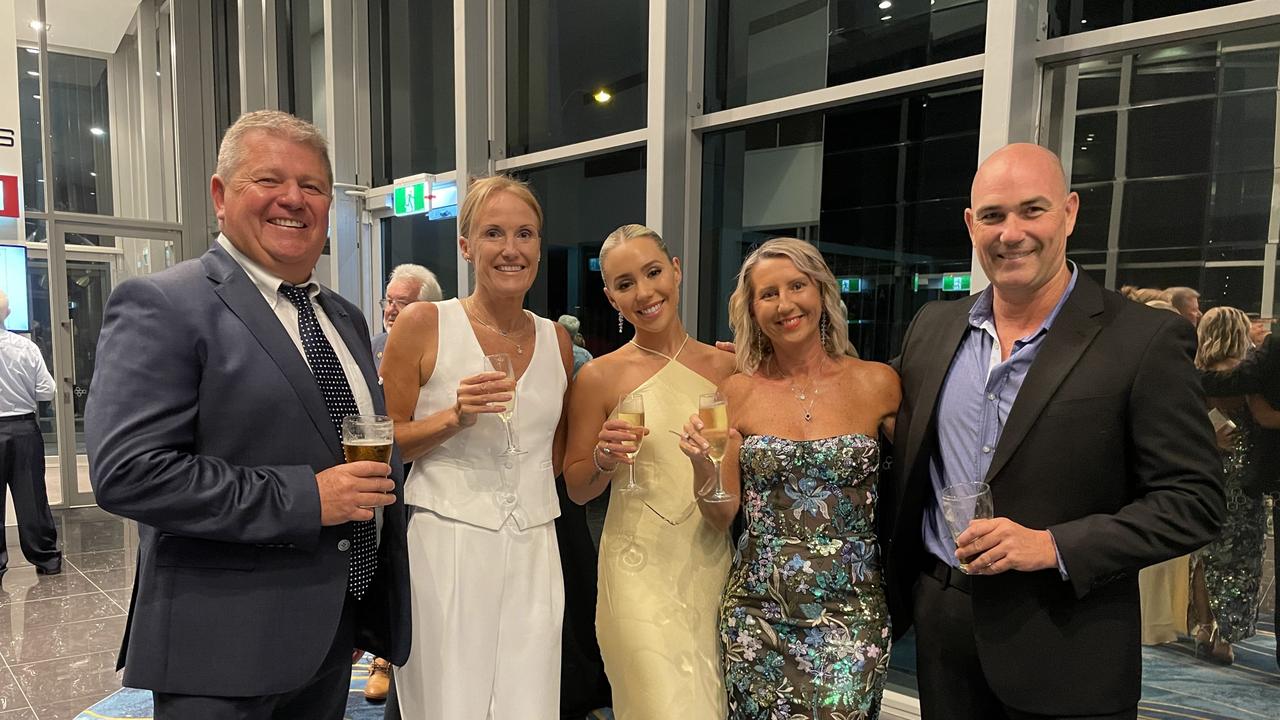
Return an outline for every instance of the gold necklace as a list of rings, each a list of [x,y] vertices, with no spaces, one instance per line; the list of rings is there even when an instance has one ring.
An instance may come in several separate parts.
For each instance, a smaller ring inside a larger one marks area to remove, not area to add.
[[[523,332],[523,327],[518,330],[504,331],[487,322],[476,313],[470,302],[470,297],[465,300],[461,301],[464,309],[470,319],[472,319],[479,323],[484,327],[495,333],[508,342],[514,345],[518,355],[523,355],[523,343],[517,341],[509,336],[519,331]]]
[[[666,354],[648,347],[641,345],[635,341],[634,337],[627,342],[642,350],[662,357],[673,363],[690,340],[690,336],[686,333],[684,340],[674,354],[670,356]]]

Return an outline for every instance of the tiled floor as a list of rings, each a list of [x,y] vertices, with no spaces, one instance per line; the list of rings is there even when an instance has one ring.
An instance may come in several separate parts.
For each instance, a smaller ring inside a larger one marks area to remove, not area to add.
[[[5,667],[0,672],[0,720],[69,720],[101,698],[120,688],[115,662],[124,627],[136,557],[137,535],[131,524],[95,508],[54,511],[64,555],[64,572],[56,576],[39,576],[20,554],[15,527],[7,527],[5,533],[10,560],[8,570],[0,579],[0,655]]]

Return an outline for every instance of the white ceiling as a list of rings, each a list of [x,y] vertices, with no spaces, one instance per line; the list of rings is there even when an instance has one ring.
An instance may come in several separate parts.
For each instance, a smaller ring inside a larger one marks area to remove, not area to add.
[[[48,41],[51,46],[82,49],[111,54],[116,51],[122,38],[128,32],[140,0],[46,0],[46,10],[49,27]],[[14,0],[18,41],[35,43],[38,37],[28,24],[37,18],[36,0]]]

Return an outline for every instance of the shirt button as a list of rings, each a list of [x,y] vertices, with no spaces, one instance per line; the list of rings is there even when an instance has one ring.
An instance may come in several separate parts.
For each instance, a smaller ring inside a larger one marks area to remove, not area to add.
[[[989,400],[994,401],[996,400],[996,396],[992,393],[988,393],[987,398]]]
[[[985,453],[989,453],[991,450],[990,446],[988,446],[984,445],[982,448],[982,452]]]
[[[350,547],[350,543],[348,539],[343,539],[339,541],[337,546],[339,551],[346,552]]]

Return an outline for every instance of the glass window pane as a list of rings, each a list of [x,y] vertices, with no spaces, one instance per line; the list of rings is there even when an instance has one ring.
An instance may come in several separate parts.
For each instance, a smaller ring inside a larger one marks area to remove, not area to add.
[[[323,127],[325,121],[324,102],[325,94],[323,0],[287,0],[276,4],[276,31],[279,99],[281,108]]]
[[[506,4],[506,53],[507,155],[513,156],[644,127],[647,104],[648,0],[610,0],[605,12],[599,3],[581,0],[509,0]]]
[[[704,136],[702,207],[702,264],[699,336],[705,340],[731,338],[725,309],[742,260],[756,245],[772,236],[790,235],[816,242],[836,276],[858,280],[842,298],[849,310],[850,334],[863,357],[885,361],[896,354],[906,324],[923,303],[943,296],[943,274],[970,272],[971,246],[962,219],[975,166],[981,94],[976,84],[967,84],[840,107],[800,116],[797,122],[822,132],[795,142],[780,141],[777,120]]]
[[[1208,172],[1211,168],[1212,149],[1218,101],[1210,99],[1136,108],[1130,111],[1127,158],[1127,176],[1132,177],[1153,177]]]
[[[554,319],[565,313],[579,317],[587,348],[595,357],[615,350],[630,338],[630,328],[618,333],[617,313],[609,304],[603,292],[603,280],[598,267],[598,251],[608,233],[625,223],[645,223],[645,153],[643,147],[518,173],[532,187],[544,210],[545,221],[542,243],[542,270],[528,296],[528,307],[540,315]]]
[[[1154,49],[1136,54],[1135,59],[1130,99],[1135,103],[1169,98],[1189,97],[1214,93],[1217,85],[1217,43],[1202,43]]]
[[[1239,3],[1248,0],[1051,0],[1049,7],[1048,37],[1056,37],[1134,22]]]
[[[455,132],[453,4],[450,0],[382,0],[370,7],[371,59],[371,94],[375,100],[373,109],[375,185],[390,183],[393,179],[423,172],[440,173],[455,166]]]
[[[59,49],[48,53],[42,70],[37,55],[19,47],[20,105],[24,134],[23,149],[27,204],[34,209],[83,213],[155,220],[178,221],[173,111],[173,83],[169,13],[149,3],[131,6],[127,2],[96,14],[72,16],[50,25],[48,42]],[[41,165],[40,106],[48,107],[51,177],[44,178]],[[42,180],[52,182],[52,207],[44,208]],[[34,43],[34,30],[19,30],[23,40]],[[41,97],[42,78],[49,97]]]
[[[706,66],[704,107],[707,112],[758,102],[981,53],[985,46],[986,0],[897,0],[879,3],[860,0],[811,0],[784,6],[765,0],[715,0],[707,3]]]
[[[1092,108],[1115,106],[1119,101],[1121,67],[1118,62],[1099,61],[1082,64],[1079,68],[1079,82],[1077,92],[1077,107],[1082,110]]]
[[[377,282],[384,283],[394,267],[404,263],[414,263],[426,267],[435,274],[439,282],[445,299],[457,297],[457,226],[456,217],[431,221],[427,215],[404,216],[382,219],[381,235],[383,244],[383,272]]]

